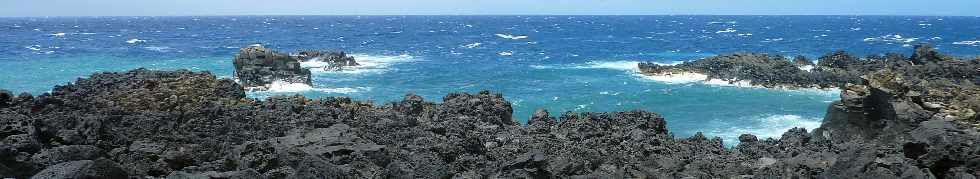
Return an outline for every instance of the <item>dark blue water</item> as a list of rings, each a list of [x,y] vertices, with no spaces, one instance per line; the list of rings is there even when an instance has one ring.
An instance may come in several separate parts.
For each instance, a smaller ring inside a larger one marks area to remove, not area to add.
[[[669,63],[734,52],[763,52],[772,54],[817,56],[835,50],[844,50],[861,55],[889,52],[909,53],[912,43],[932,43],[942,52],[960,56],[980,55],[980,17],[824,16],[276,16],[219,16],[215,17],[124,17],[0,18],[0,88],[38,94],[48,91],[53,85],[62,84],[97,71],[121,71],[134,68],[207,70],[225,78],[232,75],[231,59],[240,47],[257,44],[289,51],[300,49],[340,49],[353,53],[364,66],[339,72],[331,72],[314,69],[314,86],[284,85],[271,92],[249,93],[251,97],[298,93],[308,96],[346,96],[382,103],[399,99],[411,91],[438,102],[448,92],[474,92],[485,89],[501,92],[513,103],[516,117],[524,121],[535,108],[545,108],[555,113],[563,111],[615,111],[644,109],[664,114],[676,135],[686,136],[698,131],[732,140],[741,132],[773,137],[794,126],[817,127],[829,102],[837,98],[837,91],[801,90],[777,90],[713,85],[648,79],[636,74],[636,63],[642,61]],[[319,66],[314,63],[305,63],[309,67]]]

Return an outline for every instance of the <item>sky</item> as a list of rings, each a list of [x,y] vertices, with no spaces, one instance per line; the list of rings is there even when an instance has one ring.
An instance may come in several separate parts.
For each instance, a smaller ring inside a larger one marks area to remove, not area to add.
[[[0,0],[0,16],[6,17],[41,16],[192,16],[215,15],[931,15],[954,16],[980,16],[980,0],[781,0],[327,0],[323,1],[301,0]]]

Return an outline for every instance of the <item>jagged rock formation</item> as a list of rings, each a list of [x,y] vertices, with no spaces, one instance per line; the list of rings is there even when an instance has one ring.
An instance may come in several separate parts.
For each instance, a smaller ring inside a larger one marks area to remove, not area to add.
[[[922,78],[933,76],[943,78],[955,79],[974,78],[969,81],[980,82],[975,76],[980,76],[980,72],[976,70],[980,65],[976,65],[976,61],[962,60],[939,54],[929,45],[916,45],[912,58],[907,58],[901,55],[892,53],[882,55],[870,56],[864,59],[857,58],[842,51],[826,54],[818,59],[818,64],[814,65],[804,57],[796,57],[792,62],[781,56],[772,56],[765,54],[737,54],[717,56],[688,62],[673,66],[665,66],[652,63],[643,63],[639,64],[640,71],[647,75],[666,75],[680,73],[694,73],[706,75],[708,79],[719,79],[732,82],[746,81],[751,84],[765,87],[810,88],[843,88],[847,83],[858,84],[863,80],[859,76],[882,69],[895,69],[899,71],[906,71],[917,77]],[[945,67],[955,71],[943,71]]]
[[[261,46],[252,46],[240,49],[233,62],[235,69],[235,76],[239,83],[248,88],[263,87],[271,84],[275,82],[311,84],[311,74],[309,70],[302,68],[298,59],[290,57],[288,54],[279,53],[273,50],[265,48]]]
[[[352,56],[348,56],[345,52],[339,51],[340,52],[331,51],[309,50],[302,50],[295,56],[301,61],[321,61],[329,64],[323,68],[326,70],[333,70],[331,71],[341,70],[345,67],[350,66],[355,66],[359,65]]]
[[[295,55],[291,55],[277,52],[260,46],[252,46],[240,49],[234,60],[235,77],[245,88],[261,90],[276,82],[287,83],[299,83],[311,85],[311,74],[310,70],[302,67],[299,62],[314,61],[321,61],[329,64],[323,68],[327,70],[339,70],[346,66],[354,66],[358,65],[353,57],[348,56],[343,52],[337,52],[306,50],[302,51]]]
[[[791,129],[779,139],[760,139],[751,135],[742,135],[734,148],[725,148],[720,138],[708,138],[700,134],[685,138],[676,138],[668,131],[664,119],[655,113],[640,111],[599,113],[565,113],[555,116],[544,110],[537,110],[523,127],[511,118],[512,108],[502,95],[488,92],[447,94],[440,103],[429,102],[418,96],[409,94],[403,100],[378,106],[341,97],[309,99],[301,96],[282,96],[259,100],[244,98],[243,87],[226,79],[216,79],[210,74],[185,71],[154,71],[139,69],[120,73],[100,73],[64,86],[56,86],[50,94],[16,96],[0,90],[0,177],[64,178],[69,177],[120,178],[124,176],[163,178],[485,178],[668,178],[968,178],[980,176],[980,133],[970,110],[976,111],[977,87],[963,82],[930,84],[954,73],[925,74],[915,71],[888,70],[871,73],[845,88],[841,100],[829,107],[826,122],[812,133],[804,129]]]

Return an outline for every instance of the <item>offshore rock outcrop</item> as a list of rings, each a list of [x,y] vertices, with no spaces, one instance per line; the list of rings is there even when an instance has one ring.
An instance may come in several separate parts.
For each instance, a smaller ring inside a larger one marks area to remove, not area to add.
[[[275,83],[298,83],[310,85],[312,79],[310,70],[301,66],[301,62],[313,61],[327,63],[324,70],[340,70],[344,67],[358,65],[354,59],[343,52],[318,51],[314,50],[304,50],[294,55],[282,53],[256,45],[240,49],[233,62],[235,69],[235,78],[244,86],[249,89],[263,90]]]
[[[841,100],[830,106],[825,123],[813,132],[798,128],[788,131],[779,139],[761,139],[747,134],[739,137],[740,143],[733,148],[725,148],[721,139],[701,135],[677,138],[668,131],[664,119],[658,114],[644,111],[552,114],[544,110],[537,110],[523,126],[511,118],[512,106],[501,95],[489,92],[448,94],[438,104],[408,93],[403,100],[379,105],[338,97],[310,99],[300,96],[281,96],[260,100],[244,98],[243,87],[227,79],[217,79],[205,72],[175,71],[155,71],[139,69],[127,72],[96,74],[35,97],[28,94],[15,96],[0,91],[0,177],[39,178],[87,177],[96,178],[529,178],[968,178],[980,176],[980,133],[968,117],[977,89],[964,82],[921,85],[943,79],[945,73],[919,74],[888,69],[871,73],[845,88]]]
[[[796,57],[792,62],[784,57],[764,54],[741,53],[717,56],[691,61],[671,66],[660,65],[653,63],[639,63],[639,69],[643,74],[657,76],[683,74],[700,74],[707,76],[705,80],[716,79],[734,83],[748,83],[752,85],[767,87],[808,88],[844,88],[848,83],[857,84],[862,82],[861,76],[871,72],[883,69],[891,69],[920,78],[946,78],[952,80],[966,79],[975,83],[980,82],[976,77],[980,75],[976,69],[980,67],[975,60],[962,60],[940,54],[928,45],[916,45],[912,57],[907,58],[902,55],[893,53],[871,56],[861,59],[842,51],[830,53],[819,58],[816,65],[802,56]]]

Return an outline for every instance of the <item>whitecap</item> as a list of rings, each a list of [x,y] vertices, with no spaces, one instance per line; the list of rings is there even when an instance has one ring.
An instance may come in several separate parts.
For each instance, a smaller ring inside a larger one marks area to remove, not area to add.
[[[728,28],[724,30],[717,31],[714,33],[732,33],[737,32],[737,30],[733,28]]]
[[[358,64],[357,66],[350,66],[344,67],[340,70],[329,70],[324,68],[330,65],[329,63],[317,60],[311,60],[300,63],[301,67],[310,69],[313,74],[355,74],[382,73],[389,70],[390,66],[394,64],[415,61],[415,57],[406,54],[393,56],[382,56],[362,54],[351,54]]]
[[[639,61],[590,61],[583,64],[552,65],[530,65],[531,68],[540,69],[608,69],[626,71],[635,72],[639,71],[638,67]],[[670,63],[652,62],[648,62],[664,66],[671,66],[683,63],[685,61],[674,61]]]
[[[801,70],[809,72],[813,70],[811,69],[814,69],[814,66],[812,65],[807,65],[803,66],[797,67]]]
[[[768,38],[763,41],[761,42],[775,42],[785,40],[782,38],[776,38],[772,39]]]
[[[611,69],[615,70],[634,71],[638,71],[638,67],[639,61],[591,61],[583,65],[576,66],[573,68],[586,69]]]
[[[315,88],[309,85],[301,83],[289,83],[280,81],[276,81],[271,84],[266,86],[265,90],[259,91],[252,91],[258,93],[297,93],[310,91],[314,91],[328,93],[333,93],[348,94],[371,90],[371,87],[358,87],[324,88]]]
[[[144,47],[144,49],[152,51],[161,52],[170,52],[174,50],[174,48],[163,46],[147,46],[149,47]]]
[[[697,73],[672,73],[653,75],[648,75],[636,73],[634,75],[643,79],[655,81],[664,83],[669,84],[679,84],[701,82],[705,82],[708,78],[708,76],[703,74]]]
[[[951,44],[960,45],[980,45],[980,40],[975,40],[977,41],[964,41],[954,42]]]
[[[29,46],[25,47],[25,48],[35,51],[40,51],[41,49],[40,50],[41,46],[39,45],[31,45],[33,46]]]
[[[735,24],[738,22],[736,21],[731,21],[723,22],[717,21],[713,21],[708,23],[709,24]]]
[[[868,42],[881,42],[900,43],[911,43],[919,39],[917,38],[907,38],[902,36],[898,34],[888,34],[890,35],[886,35],[877,37],[871,37],[863,39],[863,41]]]
[[[512,56],[513,54],[513,52],[511,51],[501,51],[503,52],[499,52],[498,55],[503,56]]]
[[[718,126],[705,133],[710,136],[717,136],[722,138],[727,144],[734,144],[738,142],[738,137],[743,134],[751,134],[756,136],[760,139],[771,138],[777,139],[781,137],[783,133],[793,128],[803,128],[811,131],[821,125],[822,118],[806,117],[789,114],[770,114],[765,115],[742,117],[736,120],[724,119],[718,119],[712,122],[711,126]]]
[[[754,35],[751,33],[745,33],[743,34],[736,34],[739,36],[745,37]]]
[[[494,34],[497,36],[503,38],[515,40],[524,39],[529,37],[525,35],[516,35],[518,36],[507,34]]]
[[[126,41],[126,43],[133,44],[137,43],[141,43],[146,42],[146,40],[136,39],[130,39]]]
[[[715,86],[739,87],[749,88],[756,87],[751,84],[751,80],[743,80],[733,79],[729,80],[717,79],[708,79],[703,82],[703,84]]]
[[[462,47],[471,49],[473,48],[480,47],[478,46],[482,45],[482,43],[477,42],[475,43],[467,44],[462,46]]]
[[[66,33],[61,32],[59,33],[50,34],[51,36],[62,37],[66,35]]]

